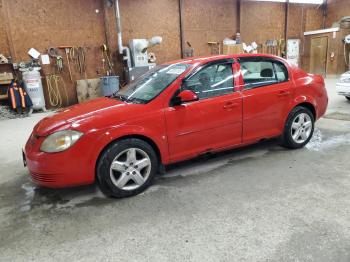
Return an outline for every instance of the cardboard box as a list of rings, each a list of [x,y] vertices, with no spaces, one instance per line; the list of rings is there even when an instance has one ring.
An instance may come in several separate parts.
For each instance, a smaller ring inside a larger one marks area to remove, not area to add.
[[[233,45],[223,44],[223,54],[240,54],[244,53],[243,46],[242,44],[237,44]]]

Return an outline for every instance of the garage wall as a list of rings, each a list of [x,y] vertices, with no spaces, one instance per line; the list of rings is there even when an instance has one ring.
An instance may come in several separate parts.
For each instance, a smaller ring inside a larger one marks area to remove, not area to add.
[[[305,26],[305,30],[303,31],[311,31],[321,29],[323,28],[323,12],[322,8],[319,7],[321,6],[311,6],[303,5],[306,13],[305,15],[306,17]],[[301,19],[298,17],[296,17],[296,19]]]
[[[120,0],[120,6],[122,15],[122,28],[124,44],[127,45],[130,39],[137,38],[150,38],[157,35],[162,36],[163,40],[162,44],[152,48],[152,52],[156,54],[158,63],[162,63],[168,61],[178,59],[181,55],[180,33],[179,20],[179,5],[178,0]],[[113,21],[116,19],[113,16]]]
[[[107,7],[107,1],[101,0],[63,0],[59,1],[51,0],[2,0],[1,12],[6,20],[11,21],[8,28],[13,45],[13,61],[30,60],[26,52],[32,47],[45,54],[47,48],[67,45],[74,46],[85,46],[87,53],[87,78],[94,78],[99,77],[98,73],[102,68],[102,60],[100,48],[101,44],[108,42],[115,62],[116,72],[122,74],[120,56],[116,53],[117,47],[117,38],[115,22],[115,7]],[[162,45],[152,48],[158,58],[158,63],[180,58],[180,41],[178,0],[120,0],[120,7],[122,16],[123,41],[125,46],[131,38],[149,38],[156,35],[160,35],[164,38]],[[65,80],[69,98],[69,104],[77,103],[76,84],[70,81],[67,66],[62,75]],[[9,55],[8,45],[5,37],[4,23],[0,23],[0,51]],[[54,73],[54,66],[43,66],[43,75]],[[82,79],[73,71],[73,80]],[[63,50],[64,64],[67,64]]]
[[[154,36],[162,36],[163,40],[162,44],[151,48],[151,52],[155,52],[157,59],[157,63],[162,63],[168,61],[179,59],[181,56],[180,26],[179,9],[179,4],[178,0],[135,0],[131,1],[125,0],[119,0],[121,16],[121,25],[122,29],[123,45],[127,47],[129,40],[137,38],[150,38]],[[108,7],[105,0],[100,0],[104,2],[105,21],[105,25],[109,47],[112,51],[113,60],[115,61],[115,68],[117,73],[123,77],[122,61],[117,48],[117,39],[115,13],[115,7]]]
[[[201,56],[210,54],[210,48],[207,42],[221,42],[226,37],[230,37],[237,33],[237,4],[236,0],[184,0],[183,11],[184,9],[183,19],[184,37],[184,41],[189,41],[194,49],[195,56]]]
[[[147,38],[157,35],[163,36],[163,43],[151,49],[157,56],[157,64],[181,58],[180,26],[179,3],[183,2],[183,16],[184,42],[189,41],[194,48],[196,56],[206,55],[210,54],[209,41],[221,42],[225,37],[234,35],[238,29],[238,16],[240,11],[241,15],[240,19],[242,39],[247,42],[256,41],[260,43],[265,43],[267,39],[284,38],[284,23],[285,5],[281,3],[241,1],[240,8],[236,0],[120,0],[122,22],[123,42],[126,46],[131,38]],[[86,47],[87,53],[87,78],[98,78],[102,65],[102,61],[100,49],[101,44],[107,42],[110,48],[117,74],[122,75],[121,59],[117,51],[117,40],[115,14],[115,6],[109,7],[106,0],[0,0],[1,21],[0,26],[0,51],[8,55],[12,51],[14,61],[29,60],[27,52],[32,46],[44,54],[49,46],[73,45]],[[301,38],[303,31],[318,29],[322,26],[322,11],[313,6],[291,4],[289,8],[288,33],[289,37]],[[69,98],[69,104],[77,102],[75,83],[70,82],[67,67],[62,74],[67,87]],[[43,66],[43,75],[54,72],[54,68],[50,66]],[[12,44],[8,45],[6,37],[6,30]],[[82,78],[73,71],[74,80]],[[307,22],[303,23],[301,17],[305,17]]]
[[[163,43],[153,49],[158,58],[158,63],[178,59],[181,55],[180,27],[179,6],[179,0],[133,0],[135,1],[120,0],[120,6],[122,17],[123,43],[126,45],[130,39],[140,37],[150,37],[158,34],[163,37]],[[194,48],[196,56],[206,55],[210,54],[210,48],[207,42],[212,41],[221,42],[225,37],[234,35],[237,30],[237,4],[236,0],[183,0],[183,20],[184,42],[189,41]],[[107,10],[109,20],[112,21],[110,29],[110,37],[115,38],[114,13]]]
[[[7,55],[9,55],[9,47],[7,42],[7,38],[4,20],[4,16],[1,8],[0,11],[0,53]]]
[[[242,16],[241,21],[241,32],[243,41],[250,42],[255,41],[259,43],[264,43],[269,39],[279,39],[284,38],[285,18],[285,3],[261,2],[243,1],[241,5],[241,12]],[[289,4],[288,17],[288,38],[297,38],[302,39],[304,31],[316,30],[322,28],[322,10],[315,5],[293,4]]]
[[[321,34],[313,35],[306,37],[303,46],[303,68],[308,71],[310,65],[311,40],[312,38],[324,36],[328,37],[327,62],[327,77],[333,77],[337,76],[341,74],[346,70],[346,66],[344,60],[344,53],[342,41],[343,37],[349,33],[349,29],[342,29],[334,35],[332,34]],[[328,0],[328,4],[327,17],[325,23],[325,27],[327,28],[331,27],[333,23],[337,21],[341,18],[345,16],[350,16],[350,6],[348,0]],[[322,14],[315,13],[313,17],[318,17],[319,22],[322,24],[323,19]],[[306,31],[310,31],[315,30],[317,26],[314,26],[310,27],[306,27]],[[312,18],[307,21],[312,21],[317,25],[317,18]]]
[[[331,27],[333,23],[339,21],[342,17],[346,16],[350,16],[350,5],[349,0],[328,0],[328,10],[327,14],[326,25],[327,27]]]
[[[42,53],[46,53],[49,47],[68,46],[84,46],[86,50],[87,77],[92,78],[96,77],[96,71],[100,66],[100,54],[99,47],[105,40],[103,21],[103,16],[99,13],[95,13],[95,9],[102,10],[102,2],[97,0],[77,0],[73,1],[69,0],[52,1],[42,0],[3,0],[3,5],[2,10],[8,23],[8,29],[12,43],[13,54],[12,55],[15,62],[30,60],[27,52],[32,46]],[[75,86],[69,79],[68,71],[66,67],[63,73],[69,97],[69,104],[77,102]],[[54,66],[43,66],[43,74],[47,74],[54,73]],[[78,75],[73,68],[73,79],[81,79]],[[66,65],[66,59],[63,64]],[[55,61],[51,60],[52,64]]]
[[[241,6],[241,33],[242,41],[249,43],[255,41],[258,43],[265,43],[269,39],[277,39],[284,38],[284,13],[285,15],[284,7],[285,5],[281,3],[266,2],[262,2],[242,1]]]

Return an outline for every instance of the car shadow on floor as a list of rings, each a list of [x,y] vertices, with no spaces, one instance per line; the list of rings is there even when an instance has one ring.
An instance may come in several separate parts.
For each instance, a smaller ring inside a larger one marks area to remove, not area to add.
[[[268,153],[275,152],[289,151],[289,150],[279,145],[279,139],[269,139],[258,143],[239,148],[224,151],[215,153],[211,153],[199,156],[196,158],[184,161],[167,166],[165,175],[159,177],[162,178],[168,178],[180,176],[186,174],[192,174],[194,170],[201,170],[199,171],[211,170],[211,169],[222,165],[226,165],[227,163],[232,164],[236,161],[241,161],[250,160],[255,158],[260,157]]]
[[[253,160],[254,158],[263,157],[266,153],[288,151],[288,149],[281,147],[276,139],[271,139],[252,145],[244,147],[221,152],[203,155],[196,158],[174,164],[167,166],[165,174],[161,174],[157,175],[153,186],[160,185],[166,185],[167,182],[185,178],[192,175],[210,174],[211,169],[212,170],[228,164],[233,165],[237,160],[238,162]],[[22,185],[25,194],[25,199],[20,208],[24,212],[44,205],[50,207],[68,208],[93,205],[93,206],[107,204],[116,201],[116,199],[105,197],[96,184],[85,186],[75,187],[63,189],[53,189],[38,187],[31,182],[27,182]],[[148,190],[152,191],[152,186]]]

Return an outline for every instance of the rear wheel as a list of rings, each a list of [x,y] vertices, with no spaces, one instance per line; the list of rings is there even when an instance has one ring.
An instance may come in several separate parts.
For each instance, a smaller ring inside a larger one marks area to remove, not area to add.
[[[350,101],[350,96],[346,96],[346,99]]]
[[[106,195],[118,198],[127,197],[139,194],[147,188],[151,183],[156,173],[158,165],[158,159],[152,147],[141,139],[127,139],[116,142],[103,152],[98,163],[97,172],[97,176],[100,188]]]
[[[291,111],[286,122],[284,132],[282,137],[282,141],[284,146],[290,148],[295,149],[304,147],[310,140],[312,137],[314,129],[314,117],[310,110],[304,107],[298,106]]]

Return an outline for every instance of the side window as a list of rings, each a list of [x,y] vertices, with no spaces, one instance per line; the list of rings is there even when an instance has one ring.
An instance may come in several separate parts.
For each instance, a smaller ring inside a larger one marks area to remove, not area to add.
[[[210,65],[205,67],[199,71],[194,75],[185,81],[185,86],[181,87],[184,89],[192,90],[198,95],[199,99],[203,99],[227,94],[232,93],[234,88],[233,84],[232,63],[225,63],[223,64],[218,64]]]
[[[245,89],[255,88],[256,87],[268,85],[275,83],[277,83],[277,80],[275,74],[274,66],[272,62],[268,61],[256,61],[252,60],[250,61],[246,59],[241,59],[240,63],[241,67],[241,70],[245,84]]]
[[[275,65],[274,66],[276,73],[276,75],[278,82],[283,82],[288,80],[288,72],[287,68],[282,64],[277,62],[273,64]]]

